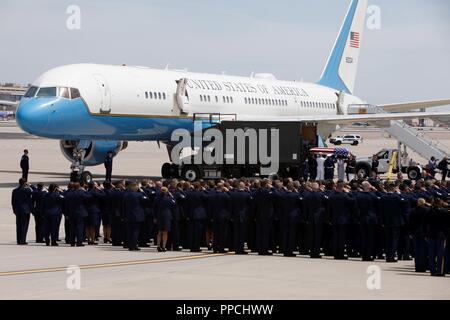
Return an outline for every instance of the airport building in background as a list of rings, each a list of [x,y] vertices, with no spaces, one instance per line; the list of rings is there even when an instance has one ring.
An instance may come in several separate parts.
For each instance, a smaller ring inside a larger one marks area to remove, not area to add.
[[[15,112],[17,106],[21,98],[23,97],[29,86],[30,85],[24,85],[12,83],[0,83],[0,111],[10,111]]]

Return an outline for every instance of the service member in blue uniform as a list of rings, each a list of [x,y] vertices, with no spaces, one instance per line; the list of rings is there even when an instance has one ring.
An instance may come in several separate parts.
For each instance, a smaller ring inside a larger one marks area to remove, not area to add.
[[[386,262],[398,262],[395,258],[397,251],[399,240],[401,227],[405,225],[406,217],[406,200],[399,194],[395,192],[395,184],[390,181],[387,185],[387,193],[381,196],[380,205],[380,213],[381,223],[384,228],[386,245]]]
[[[431,204],[427,202],[424,198],[419,198],[417,201],[417,206],[412,210],[410,218],[409,229],[409,233],[411,234],[413,242],[414,256],[415,272],[426,272],[428,264],[427,253],[428,249],[427,244],[425,237],[426,227],[427,220],[431,209]]]
[[[325,220],[325,210],[327,198],[321,191],[317,182],[313,182],[311,186],[311,191],[306,193],[303,200],[304,205],[303,206],[305,214],[305,221],[307,225],[308,242],[308,246],[309,252],[311,258],[321,258],[320,252],[322,237],[323,224]]]
[[[141,225],[139,236],[139,247],[149,247],[149,243],[152,238],[154,238],[154,222],[153,224],[154,217],[153,206],[155,199],[157,196],[158,192],[155,186],[151,184],[148,180],[145,179],[141,181],[141,188],[145,194],[148,199],[146,204],[144,207],[145,217],[145,221]]]
[[[187,211],[186,220],[187,218],[188,240],[188,245],[192,253],[193,252],[201,252],[200,248],[203,234],[207,217],[207,196],[206,192],[202,186],[200,182],[193,182],[194,190],[189,191],[186,193]]]
[[[261,181],[260,189],[259,187],[254,194],[256,229],[256,244],[259,255],[272,255],[273,253],[269,251],[273,219],[274,217],[274,208],[273,203],[275,194],[273,189],[268,178]]]
[[[147,203],[148,199],[143,191],[139,187],[139,185],[135,182],[131,182],[128,187],[128,191],[124,194],[123,201],[123,211],[127,228],[127,242],[129,251],[139,251],[140,249],[138,246],[138,241],[140,226],[145,220],[145,216],[144,207]]]
[[[157,225],[158,232],[157,239],[157,248],[158,252],[167,252],[167,243],[169,232],[171,231],[173,215],[173,211],[176,205],[176,201],[169,191],[167,187],[161,187],[159,196],[154,203],[154,207],[155,221]]]
[[[69,223],[70,237],[70,242],[71,246],[83,247],[84,236],[85,220],[88,216],[87,206],[87,202],[92,196],[86,192],[84,188],[82,188],[78,182],[73,182],[73,190],[65,194],[65,203],[64,207],[66,212]]]
[[[20,165],[22,172],[22,178],[28,181],[29,163],[29,158],[28,153],[29,153],[27,149],[26,148],[23,152],[23,154],[20,161]]]
[[[288,181],[286,185],[286,191],[280,194],[279,195],[281,207],[280,224],[282,239],[281,247],[284,256],[289,257],[295,257],[294,251],[296,250],[296,246],[297,234],[299,228],[300,216],[300,209],[302,205],[302,199],[299,193],[294,187],[294,181]]]
[[[98,243],[95,242],[96,234],[96,230],[98,230],[100,226],[101,220],[101,210],[102,202],[105,198],[105,193],[100,188],[97,182],[92,182],[88,184],[88,193],[90,197],[87,202],[88,218],[86,222],[86,234],[88,242],[88,245],[93,245]]]
[[[208,195],[211,201],[210,203],[214,204],[211,208],[212,212],[213,226],[213,249],[214,253],[224,253],[227,239],[228,225],[231,217],[230,196],[227,190],[222,182],[217,183],[215,192]]]
[[[242,181],[240,181],[237,188],[230,192],[231,213],[231,217],[233,222],[233,235],[234,249],[236,254],[248,254],[244,249],[244,244],[248,228],[248,224],[250,216],[252,196],[246,189],[245,183]]]
[[[101,221],[103,232],[103,243],[111,243],[111,228],[112,208],[110,199],[113,188],[112,182],[105,181],[103,184],[103,189],[104,197],[100,203],[101,215]]]
[[[181,234],[182,220],[184,220],[184,213],[183,209],[186,196],[185,192],[182,189],[179,185],[178,181],[173,181],[170,185],[169,192],[175,200],[176,204],[173,208],[172,220],[171,223],[172,223],[171,230],[169,236],[170,249],[173,251],[180,251],[181,238]]]
[[[124,220],[122,211],[123,209],[122,205],[123,199],[125,192],[125,187],[123,181],[119,181],[115,183],[114,188],[110,194],[108,200],[111,204],[112,213],[111,220],[111,241],[113,246],[121,246],[125,243]]]
[[[16,217],[16,239],[18,245],[27,245],[26,237],[27,235],[30,217],[30,215],[33,209],[32,198],[33,190],[27,182],[25,178],[21,178],[19,181],[19,186],[12,191],[12,195],[11,202],[14,213]]]
[[[38,183],[32,195],[32,199],[33,207],[32,213],[34,218],[35,224],[36,243],[44,243],[44,224],[42,210],[41,206],[43,198],[47,192],[44,188],[44,184]]]
[[[364,181],[362,184],[363,191],[355,193],[356,206],[357,210],[357,216],[359,220],[361,240],[361,255],[363,261],[373,261],[375,258],[375,229],[378,222],[378,217],[379,199],[374,192],[374,188],[368,181]]]
[[[112,177],[113,159],[113,152],[109,150],[106,156],[105,155],[104,164],[106,172],[105,177],[105,181],[111,182]]]
[[[44,223],[45,237],[45,241],[47,246],[51,245],[52,246],[58,246],[57,239],[58,241],[58,236],[61,219],[64,205],[64,197],[61,193],[61,191],[56,184],[51,184],[48,189],[48,193],[44,197],[42,201],[42,210]]]
[[[330,220],[332,227],[332,238],[334,259],[346,259],[349,257],[345,255],[345,247],[347,236],[348,226],[350,225],[352,216],[352,211],[354,207],[354,199],[349,196],[345,191],[344,183],[340,181],[336,184],[336,188],[334,193],[330,195],[328,203],[330,216]]]
[[[429,269],[432,276],[445,276],[445,251],[446,237],[445,239],[446,223],[450,213],[441,199],[436,198],[433,202],[433,205],[428,215],[427,222],[427,235],[428,243]]]

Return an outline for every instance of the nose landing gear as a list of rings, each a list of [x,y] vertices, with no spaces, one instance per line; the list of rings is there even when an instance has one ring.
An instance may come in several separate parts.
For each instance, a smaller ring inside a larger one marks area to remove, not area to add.
[[[84,170],[85,168],[83,161],[86,151],[87,150],[74,148],[73,151],[73,158],[72,163],[70,167],[71,170],[70,179],[71,182],[78,182],[81,184],[85,184],[90,183],[93,181],[93,177],[92,173],[86,170]]]

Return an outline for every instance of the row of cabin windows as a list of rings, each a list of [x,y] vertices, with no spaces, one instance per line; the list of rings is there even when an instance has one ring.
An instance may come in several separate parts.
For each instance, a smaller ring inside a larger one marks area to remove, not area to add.
[[[203,102],[211,102],[211,96],[209,95],[200,95],[200,101]],[[233,103],[233,97],[225,96],[223,96],[222,99],[223,99],[223,103]],[[219,100],[218,96],[215,96],[215,102],[218,103],[219,101]]]
[[[301,107],[317,108],[328,109],[333,109],[335,108],[335,104],[331,103],[316,102],[302,101],[301,102]]]
[[[159,99],[166,100],[166,93],[156,92],[145,92],[145,98],[148,99]]]
[[[249,98],[245,97],[244,100],[245,104],[257,104],[261,105],[278,106],[286,106],[288,105],[288,101],[286,100],[272,99],[262,98]]]

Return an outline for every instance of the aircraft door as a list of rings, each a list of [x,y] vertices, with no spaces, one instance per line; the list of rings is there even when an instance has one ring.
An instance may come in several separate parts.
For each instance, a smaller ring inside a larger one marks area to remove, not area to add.
[[[180,115],[191,115],[192,113],[191,107],[189,102],[189,98],[186,86],[188,78],[183,78],[181,79],[176,81],[177,84],[176,97],[175,101],[177,106],[179,110]]]
[[[99,102],[97,106],[95,106],[95,112],[108,114],[111,113],[111,96],[109,87],[107,82],[104,76],[100,74],[94,74],[93,76],[96,81],[98,85],[99,98]]]

